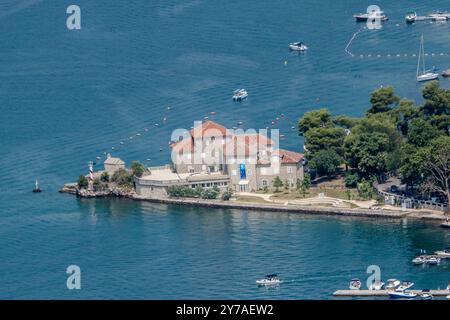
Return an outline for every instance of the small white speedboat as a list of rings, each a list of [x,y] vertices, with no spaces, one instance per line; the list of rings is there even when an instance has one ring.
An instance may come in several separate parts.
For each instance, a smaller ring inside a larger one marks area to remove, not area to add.
[[[409,281],[403,281],[397,289],[397,290],[402,291],[404,291],[411,288],[414,284],[413,282]]]
[[[417,297],[417,294],[407,290],[394,290],[396,291],[391,291],[388,293],[390,298],[398,298],[411,299]]]
[[[436,265],[440,263],[441,259],[438,257],[430,256],[432,257],[427,257],[425,261],[425,263],[426,263],[430,265]]]
[[[421,256],[417,257],[412,260],[413,264],[417,265],[421,265],[425,263],[426,261],[425,257],[424,256]]]
[[[358,279],[352,279],[350,282],[349,289],[352,290],[360,290],[362,284],[360,280]]]
[[[241,101],[247,98],[248,96],[248,92],[244,89],[238,89],[234,91],[232,99],[235,101]]]
[[[426,300],[433,300],[433,296],[431,295],[430,290],[426,289],[424,289],[420,295],[421,299]]]
[[[290,50],[304,52],[308,50],[309,48],[302,42],[294,42],[289,44],[289,48]]]
[[[278,285],[282,283],[282,279],[281,281],[276,274],[269,274],[271,275],[266,275],[266,277],[264,279],[256,280],[256,283],[260,286],[271,286]]]
[[[450,249],[446,249],[444,250],[436,251],[435,254],[440,258],[450,258]]]
[[[416,12],[411,12],[406,15],[405,19],[407,23],[414,23],[416,20],[417,16]]]
[[[369,287],[369,290],[373,290],[378,291],[383,289],[385,285],[383,281],[382,283],[381,279],[380,281],[376,281],[372,283]]]
[[[388,279],[387,282],[386,289],[388,290],[395,289],[402,283],[399,280],[395,279]]]

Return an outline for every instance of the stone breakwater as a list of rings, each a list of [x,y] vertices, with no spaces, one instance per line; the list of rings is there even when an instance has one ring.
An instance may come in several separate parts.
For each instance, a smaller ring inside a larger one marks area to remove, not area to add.
[[[96,198],[115,197],[126,198],[138,201],[144,201],[164,204],[223,209],[237,209],[259,211],[282,212],[314,215],[337,216],[346,216],[393,219],[408,218],[422,219],[440,221],[445,219],[444,215],[434,212],[418,210],[409,211],[397,210],[368,209],[358,208],[344,208],[313,206],[286,204],[277,203],[269,204],[253,203],[233,201],[211,200],[187,198],[153,198],[141,196],[137,194],[132,190],[125,190],[118,188],[112,188],[102,191],[95,191],[79,190],[75,184],[67,184],[59,191],[62,193],[67,193],[75,195],[82,198]]]

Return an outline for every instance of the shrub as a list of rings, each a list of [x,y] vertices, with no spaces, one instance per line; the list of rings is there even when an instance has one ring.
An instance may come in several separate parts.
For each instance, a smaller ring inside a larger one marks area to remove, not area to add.
[[[108,183],[110,178],[109,179],[109,175],[108,172],[104,171],[106,172],[103,172],[100,178],[102,182]]]
[[[142,175],[145,171],[146,170],[143,164],[138,161],[134,160],[131,164],[131,169],[133,173],[134,176],[141,177]]]
[[[88,180],[84,175],[80,175],[78,178],[77,183],[79,189],[83,189],[87,188],[89,183],[88,184]]]
[[[222,200],[227,201],[229,201],[233,195],[233,190],[230,188],[228,188],[222,195]]]
[[[347,172],[344,179],[345,183],[345,186],[349,188],[353,188],[357,187],[357,184],[359,180],[359,175],[355,172]]]
[[[114,182],[120,187],[127,187],[131,188],[133,185],[133,174],[125,169],[121,168],[114,173],[111,179],[113,183]]]

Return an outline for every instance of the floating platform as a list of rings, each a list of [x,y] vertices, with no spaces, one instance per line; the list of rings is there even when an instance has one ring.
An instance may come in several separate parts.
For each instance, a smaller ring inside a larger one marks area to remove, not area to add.
[[[387,290],[338,290],[333,293],[333,296],[348,297],[388,297],[389,295],[389,291]],[[443,297],[450,295],[450,290],[430,290],[430,292],[426,292],[436,297],[440,296]],[[419,295],[424,292],[421,290],[407,290]]]

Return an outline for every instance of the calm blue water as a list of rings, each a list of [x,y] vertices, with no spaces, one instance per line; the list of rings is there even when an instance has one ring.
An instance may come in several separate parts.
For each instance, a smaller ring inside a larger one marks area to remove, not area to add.
[[[443,69],[450,68],[450,24],[420,23],[407,27],[402,20],[406,12],[413,9],[421,15],[438,9],[450,9],[449,1],[324,1],[319,8],[316,1],[96,1],[76,0],[82,11],[82,31],[67,31],[65,24],[67,7],[72,1],[27,1],[3,0],[0,4],[0,175],[0,298],[330,298],[331,291],[347,287],[350,277],[364,277],[367,265],[379,264],[384,279],[394,277],[414,280],[418,287],[444,287],[450,280],[450,265],[422,269],[411,266],[410,261],[418,249],[436,250],[450,245],[450,238],[432,223],[314,217],[256,212],[211,210],[164,206],[120,200],[80,200],[56,193],[59,187],[87,170],[86,163],[116,148],[114,154],[128,160],[137,159],[156,166],[169,160],[168,141],[173,128],[187,128],[213,111],[218,112],[214,119],[230,127],[243,120],[245,127],[264,128],[284,112],[285,116],[277,125],[285,136],[283,147],[301,150],[302,142],[291,128],[306,110],[326,106],[335,114],[360,115],[368,108],[368,94],[381,85],[394,85],[400,95],[420,101],[420,87],[415,82],[416,58],[410,56],[417,51],[421,32],[425,35],[428,65]],[[364,30],[350,47],[356,58],[344,53],[344,47],[359,28],[351,16],[371,4],[380,5],[391,18],[381,31]],[[253,280],[272,272],[279,273],[287,282],[277,290],[258,289]],[[67,291],[65,268],[71,264],[80,265],[82,272],[82,291]],[[286,44],[297,39],[306,41],[312,49],[305,55],[289,53]],[[242,104],[231,103],[231,91],[245,86],[251,97]],[[37,195],[30,193],[36,178],[40,180],[44,193]],[[139,138],[127,139],[145,128],[150,130]],[[408,57],[385,56],[407,53]],[[382,53],[383,58],[366,57]],[[448,87],[450,82],[443,80],[441,85]]]

